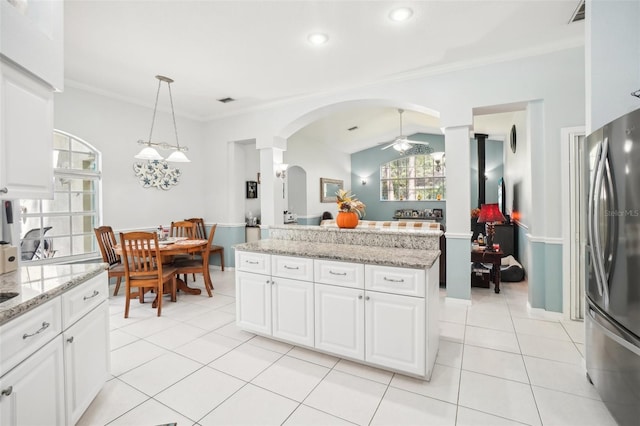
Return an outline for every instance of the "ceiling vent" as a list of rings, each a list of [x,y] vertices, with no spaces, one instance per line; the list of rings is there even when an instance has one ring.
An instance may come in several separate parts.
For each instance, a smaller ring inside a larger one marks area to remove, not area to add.
[[[224,98],[218,99],[219,102],[224,103],[229,103],[235,101],[235,99],[230,97],[228,97]]]
[[[569,23],[581,21],[585,19],[585,0],[580,0],[580,1],[577,7],[573,13]]]

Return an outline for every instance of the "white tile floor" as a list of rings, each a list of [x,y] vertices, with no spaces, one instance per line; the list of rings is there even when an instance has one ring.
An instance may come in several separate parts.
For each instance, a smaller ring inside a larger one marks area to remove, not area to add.
[[[234,271],[211,270],[215,289],[213,298],[180,294],[177,303],[164,302],[162,317],[157,318],[150,304],[133,303],[129,319],[123,319],[124,299],[122,295],[110,299],[111,321],[112,377],[80,420],[79,425],[157,425],[175,422],[179,425],[407,425],[616,425],[593,388],[586,380],[583,355],[584,334],[582,323],[559,321],[558,316],[526,310],[527,283],[503,283],[500,295],[488,289],[472,288],[472,306],[447,302],[441,289],[440,316],[440,348],[431,382],[427,382],[377,369],[257,336],[238,329],[234,323],[235,302]],[[200,280],[189,285],[203,286]]]

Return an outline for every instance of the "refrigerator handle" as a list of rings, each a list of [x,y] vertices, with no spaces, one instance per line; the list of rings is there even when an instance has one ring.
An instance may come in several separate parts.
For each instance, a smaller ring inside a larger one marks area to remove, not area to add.
[[[608,240],[605,252],[603,258],[606,262],[603,266],[605,282],[604,283],[604,290],[608,301],[609,293],[608,283],[615,265],[615,258],[617,253],[618,227],[618,219],[616,215],[610,214],[608,218],[609,220],[610,226],[608,234]],[[607,183],[606,190],[607,197],[610,202],[611,210],[617,211],[617,194],[615,190],[615,186],[611,172],[609,161],[608,151],[604,151],[603,155],[605,164],[606,180]]]
[[[598,312],[590,305],[588,309],[588,315],[592,322],[600,331],[610,338],[630,351],[635,353],[636,355],[640,356],[640,341],[630,333],[623,329],[622,329],[606,319],[603,315]]]
[[[603,142],[599,142],[596,154],[595,171],[589,189],[588,224],[588,233],[589,249],[595,274],[596,284],[596,288],[600,297],[603,297],[603,285],[601,279],[601,254],[599,232],[595,216],[599,208],[599,198],[602,181],[601,177],[602,167],[602,160]]]

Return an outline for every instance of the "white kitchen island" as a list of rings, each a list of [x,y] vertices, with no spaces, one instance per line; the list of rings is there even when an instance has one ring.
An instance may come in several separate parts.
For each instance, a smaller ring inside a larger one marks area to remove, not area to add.
[[[241,328],[261,335],[377,367],[425,379],[430,379],[438,348],[439,333],[438,324],[439,293],[438,248],[440,231],[407,232],[399,231],[330,229],[308,226],[299,226],[294,229],[272,227],[270,238],[236,246],[236,305],[237,325]]]

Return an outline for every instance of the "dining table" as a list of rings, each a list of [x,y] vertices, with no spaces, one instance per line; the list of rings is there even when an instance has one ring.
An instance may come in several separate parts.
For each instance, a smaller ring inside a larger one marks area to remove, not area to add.
[[[162,263],[167,264],[171,263],[174,256],[188,254],[197,254],[202,252],[207,246],[208,240],[204,239],[190,239],[183,237],[167,237],[158,241],[160,254],[162,257]],[[189,287],[185,281],[178,276],[176,282],[177,289],[183,291],[188,294],[197,295],[201,294],[201,289]],[[119,243],[114,246],[115,252],[122,257],[122,249]],[[208,268],[204,268],[205,280],[210,280],[208,273]]]

